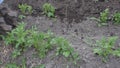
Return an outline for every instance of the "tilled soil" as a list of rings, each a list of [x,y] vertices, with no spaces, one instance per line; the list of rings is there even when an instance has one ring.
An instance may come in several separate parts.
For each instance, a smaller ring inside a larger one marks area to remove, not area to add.
[[[20,3],[27,3],[33,6],[36,11],[35,13],[30,16],[27,16],[24,20],[27,24],[26,28],[32,28],[30,27],[36,25],[39,31],[41,31],[45,32],[49,30],[50,30],[55,34],[58,36],[62,36],[69,40],[70,43],[73,48],[79,53],[80,57],[80,61],[75,65],[71,62],[70,62],[65,58],[61,56],[52,58],[51,57],[54,53],[54,51],[50,51],[45,59],[41,59],[32,56],[36,53],[34,49],[32,48],[29,49],[16,59],[11,59],[10,54],[11,53],[13,49],[11,47],[7,47],[3,45],[3,42],[1,42],[0,49],[0,58],[3,63],[2,65],[1,63],[1,68],[5,68],[3,66],[7,63],[11,62],[15,62],[18,64],[22,64],[22,62],[21,60],[23,56],[26,58],[26,62],[27,68],[31,68],[37,65],[41,64],[45,64],[46,68],[88,68],[120,68],[120,58],[112,56],[109,56],[109,58],[108,62],[104,63],[102,61],[101,57],[98,56],[94,54],[92,50],[93,48],[88,44],[85,41],[88,37],[94,40],[98,40],[102,38],[101,37],[105,36],[107,37],[112,35],[113,36],[119,36],[120,38],[120,25],[114,25],[110,23],[112,23],[111,20],[109,25],[107,26],[98,27],[97,24],[99,22],[92,20],[90,20],[90,17],[94,17],[92,16],[98,17],[101,11],[102,11],[107,8],[109,8],[111,14],[115,12],[118,11],[120,11],[120,4],[118,0],[109,0],[108,2],[104,2],[101,0],[97,1],[91,0],[92,1],[86,0],[28,0],[20,0],[22,1],[14,0],[16,1],[10,0],[5,0],[5,4],[8,4],[10,8],[14,10],[18,10],[17,6],[19,2]],[[57,16],[56,20],[48,18],[42,15],[41,14],[42,9],[42,5],[47,2],[51,2],[50,3],[55,6],[56,10],[56,14]],[[120,41],[120,39],[118,39],[118,41],[116,44],[118,45]],[[111,17],[112,15],[110,15],[110,16]]]

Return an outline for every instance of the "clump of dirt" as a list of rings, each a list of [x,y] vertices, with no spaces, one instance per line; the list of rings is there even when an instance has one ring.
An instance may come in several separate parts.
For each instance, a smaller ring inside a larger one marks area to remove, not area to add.
[[[11,10],[7,5],[0,5],[0,16],[1,14],[0,19],[0,34],[5,35],[7,31],[8,32],[11,31],[13,29],[17,26],[17,15],[18,15],[16,11]]]

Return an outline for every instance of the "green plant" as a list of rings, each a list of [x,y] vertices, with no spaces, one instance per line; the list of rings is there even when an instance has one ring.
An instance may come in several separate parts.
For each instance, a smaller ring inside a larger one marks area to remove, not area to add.
[[[45,68],[45,66],[46,65],[42,64],[35,67],[36,68]]]
[[[49,3],[45,3],[43,6],[43,12],[46,16],[51,17],[55,17],[55,8]]]
[[[100,22],[102,23],[106,23],[108,19],[109,9],[105,9],[104,11],[100,13]]]
[[[113,50],[115,43],[118,38],[117,36],[112,36],[114,37],[110,37],[106,38],[104,36],[101,40],[97,40],[96,42],[96,46],[93,51],[94,51],[95,54],[99,54],[98,55],[103,57],[103,61],[106,61],[104,60],[108,58],[108,54],[109,55],[113,54],[114,50]]]
[[[35,33],[31,33],[31,34],[33,41],[32,42],[34,47],[37,51],[39,56],[41,57],[39,58],[44,58],[45,57],[47,52],[51,49],[52,49],[53,45],[49,42],[52,40],[52,35],[48,34],[50,33],[46,33],[40,32],[41,33],[37,32],[33,32]]]
[[[100,17],[98,18],[92,17],[91,19],[97,20],[99,22],[98,26],[107,25],[108,16],[109,12],[109,9],[105,9],[104,11],[100,13]]]
[[[119,57],[120,57],[120,48],[116,49],[114,52],[113,50],[113,55]]]
[[[53,35],[54,34],[49,31],[46,33],[41,32],[37,31],[38,30],[34,27],[32,27],[32,28],[28,30],[29,29],[25,29],[25,25],[23,22],[19,24],[17,28],[14,29],[10,32],[8,32],[8,35],[4,37],[3,35],[3,40],[4,40],[6,45],[12,45],[14,47],[14,51],[12,53],[13,58],[15,58],[19,55],[21,55],[21,51],[22,52],[28,48],[32,46],[32,47],[36,48],[34,49],[38,52],[37,54],[41,57],[39,58],[44,58],[48,52],[48,51],[56,48],[56,55],[62,55],[66,57],[66,58],[71,57],[72,57],[73,60],[74,58],[74,64],[76,60],[77,62],[78,56],[79,55],[75,52],[74,54],[74,49],[72,48],[67,40],[61,37],[57,37]],[[24,67],[25,68],[25,64]]]
[[[120,24],[120,12],[118,12],[113,15],[113,20],[115,24]]]
[[[53,39],[52,38],[52,43],[56,44],[57,45],[56,54],[57,55],[62,55],[66,57],[66,58],[71,57],[73,57],[71,58],[75,61],[73,61],[76,65],[76,61],[80,58],[78,58],[78,53],[74,52],[74,49],[72,48],[67,40],[61,37],[57,37]]]
[[[58,47],[57,46],[57,50],[56,53],[57,51],[56,55],[60,55],[61,54],[66,57],[69,57],[73,51],[73,48],[69,46],[68,40],[67,42],[64,38],[60,37],[57,37],[59,38],[55,38],[54,41],[56,41],[56,43]]]
[[[26,68],[26,61],[24,57],[22,60],[22,66],[20,67],[25,68]]]
[[[19,4],[18,7],[23,14],[27,14],[25,13],[30,14],[33,12],[32,6],[25,4]]]
[[[5,68],[21,68],[18,66],[14,63],[10,63],[6,65]]]
[[[31,43],[29,36],[29,30],[25,30],[25,24],[24,23],[20,23],[18,27],[15,29],[14,29],[10,32],[7,33],[9,34],[5,37],[3,37],[3,39],[6,45],[12,45],[14,48],[14,52],[13,50],[12,57],[14,58],[19,55],[20,55],[21,52],[25,50],[25,49],[31,45],[30,41]]]
[[[21,15],[19,15],[18,17],[19,19],[23,19],[27,16]]]

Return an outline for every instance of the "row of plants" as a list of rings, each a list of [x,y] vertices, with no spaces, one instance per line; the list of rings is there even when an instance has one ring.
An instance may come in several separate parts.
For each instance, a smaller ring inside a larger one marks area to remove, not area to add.
[[[36,50],[39,57],[41,58],[45,58],[47,53],[51,50],[54,50],[55,48],[56,54],[54,55],[58,56],[61,55],[67,58],[72,58],[73,61],[76,65],[76,61],[79,60],[78,53],[77,54],[74,50],[74,48],[72,48],[67,40],[62,37],[58,37],[54,35],[54,34],[49,31],[46,33],[37,31],[37,28],[35,27],[30,28],[32,29],[25,29],[25,23],[23,22],[19,24],[17,28],[13,29],[10,33],[9,31],[7,36],[2,36],[3,39],[6,45],[11,45],[14,49],[14,51],[12,53],[12,57],[15,58],[20,55],[28,48],[32,47]],[[109,55],[112,55],[120,57],[120,48],[116,49],[114,45],[118,38],[117,36],[112,36],[114,37],[107,37],[109,38],[104,37],[100,40],[97,40],[95,45],[93,49],[93,53],[98,55],[102,57],[104,59],[102,59],[105,63],[108,59]],[[104,11],[100,13],[100,17],[98,18],[91,18],[96,20],[100,23],[98,24],[99,26],[103,25],[107,25],[107,23],[109,19],[109,9],[105,9]],[[32,6],[25,4],[19,4],[19,6],[18,6],[22,14],[23,15],[19,15],[19,18],[22,19],[26,17],[25,15],[27,14],[31,14],[33,13],[33,9]],[[55,16],[55,8],[49,3],[45,3],[43,6],[43,14],[47,15],[46,16],[54,18]],[[113,15],[112,21],[114,21],[114,24],[119,24],[120,22],[120,13],[118,12],[114,14]],[[7,68],[11,68],[9,67],[16,68],[20,68],[20,66],[18,66],[15,64],[9,64],[5,67]],[[43,66],[39,67],[40,68],[45,68],[44,64]],[[23,63],[23,67],[21,68],[26,68],[26,67]],[[12,67],[13,66],[15,67]]]
[[[98,21],[99,22],[98,26],[107,25],[108,21],[111,20],[113,21],[113,24],[120,24],[120,12],[115,12],[112,16],[112,18],[109,17],[109,15],[110,13],[108,8],[106,9],[102,12],[100,13],[100,17],[98,18],[93,17],[92,19],[94,19]]]
[[[22,14],[18,16],[21,20],[22,19],[26,17],[26,16],[24,15],[29,14],[31,15],[34,11],[32,7],[32,6],[29,5],[25,3],[26,4],[19,4],[18,7],[20,11]],[[54,18],[55,16],[55,7],[53,6],[49,3],[45,3],[42,7],[43,13],[41,13],[47,16],[47,17]]]
[[[23,21],[22,23],[18,23],[20,24],[14,29],[10,32],[7,33],[7,36],[2,36],[2,40],[3,39],[5,44],[8,46],[12,46],[14,49],[12,53],[12,58],[18,58],[16,57],[22,54],[22,52],[23,52],[27,50],[27,49],[31,47],[35,48],[35,49],[37,52],[37,54],[41,59],[46,57],[46,55],[49,51],[54,50],[56,51],[55,55],[57,56],[61,55],[67,58],[71,58],[74,63],[76,64],[77,60],[79,60],[78,53],[77,54],[74,50],[74,48],[72,48],[67,40],[62,37],[58,37],[53,34],[53,33],[49,31],[46,33],[37,31],[37,28],[35,27],[30,28],[32,29],[25,29],[25,24]]]

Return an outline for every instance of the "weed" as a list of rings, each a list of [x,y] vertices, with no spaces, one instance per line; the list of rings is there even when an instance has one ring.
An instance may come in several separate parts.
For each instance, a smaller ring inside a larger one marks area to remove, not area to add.
[[[23,14],[31,14],[33,11],[32,6],[25,4],[19,4],[18,7]]]
[[[46,16],[51,17],[55,17],[55,8],[49,3],[45,3],[43,6],[43,12]]]
[[[113,20],[115,24],[120,24],[120,12],[118,12],[113,15]]]
[[[114,50],[113,50],[115,43],[118,38],[117,36],[112,36],[114,37],[110,37],[106,38],[104,36],[101,40],[97,41],[96,42],[96,48],[93,49],[95,50],[93,50],[95,54],[99,54],[98,55],[103,57],[103,61],[106,61],[104,60],[108,58],[108,55],[113,54]]]

